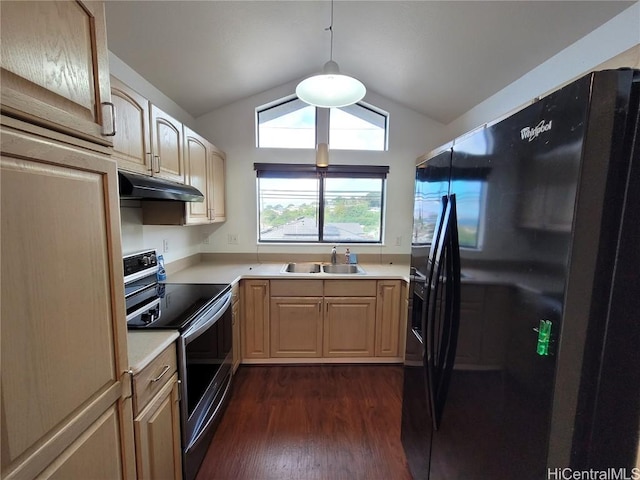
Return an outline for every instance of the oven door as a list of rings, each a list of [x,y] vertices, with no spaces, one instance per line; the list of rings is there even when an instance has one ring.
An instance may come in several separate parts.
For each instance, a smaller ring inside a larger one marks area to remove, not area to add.
[[[232,363],[232,334],[231,291],[214,302],[214,305],[193,321],[181,335],[179,341],[179,365],[182,381],[181,391],[182,395],[181,411],[185,478],[194,477],[205,453],[223,409],[223,405],[229,392]]]

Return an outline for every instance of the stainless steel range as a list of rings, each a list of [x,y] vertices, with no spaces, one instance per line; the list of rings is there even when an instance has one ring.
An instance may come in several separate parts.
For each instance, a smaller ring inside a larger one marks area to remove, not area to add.
[[[156,250],[148,250],[124,256],[124,263],[127,324],[129,329],[171,329],[179,331],[178,348],[178,366],[181,383],[181,419],[184,480],[191,480],[195,477],[220,420],[230,393],[232,365],[232,341],[231,286],[227,284],[185,284],[157,282],[158,266]]]

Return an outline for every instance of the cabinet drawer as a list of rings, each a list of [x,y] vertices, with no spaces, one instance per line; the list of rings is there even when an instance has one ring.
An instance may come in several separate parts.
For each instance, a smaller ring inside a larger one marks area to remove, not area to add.
[[[362,296],[375,297],[377,294],[377,280],[326,280],[324,286],[324,296],[336,296],[345,297]]]
[[[271,296],[277,296],[281,297],[288,296],[323,296],[323,280],[271,280]]]
[[[133,396],[134,416],[138,414],[146,405],[149,401],[171,378],[173,373],[177,371],[177,361],[176,348],[175,344],[171,344],[148,365],[133,377]]]

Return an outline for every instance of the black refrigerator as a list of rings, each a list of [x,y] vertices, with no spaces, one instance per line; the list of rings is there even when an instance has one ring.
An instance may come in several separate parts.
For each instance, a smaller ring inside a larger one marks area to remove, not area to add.
[[[413,479],[448,480],[540,480],[587,471],[608,471],[612,478],[631,478],[638,463],[640,420],[640,133],[639,125],[640,71],[627,69],[591,73],[498,122],[464,135],[418,164],[416,174],[409,303],[405,356],[401,437]]]

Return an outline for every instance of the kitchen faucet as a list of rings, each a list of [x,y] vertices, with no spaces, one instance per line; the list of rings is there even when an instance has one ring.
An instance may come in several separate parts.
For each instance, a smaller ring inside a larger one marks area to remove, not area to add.
[[[334,246],[332,247],[331,256],[331,264],[336,264],[337,262],[337,255],[336,246]]]

